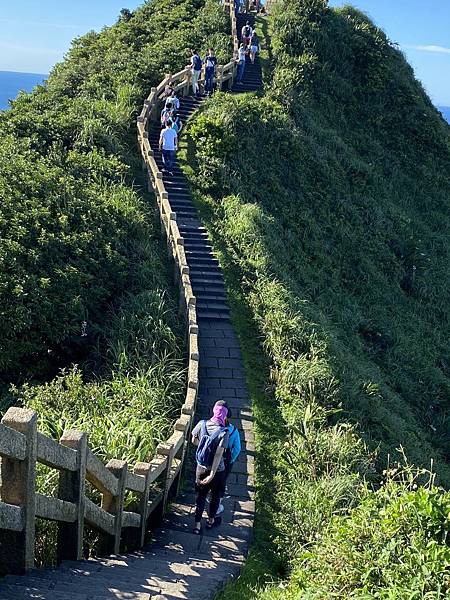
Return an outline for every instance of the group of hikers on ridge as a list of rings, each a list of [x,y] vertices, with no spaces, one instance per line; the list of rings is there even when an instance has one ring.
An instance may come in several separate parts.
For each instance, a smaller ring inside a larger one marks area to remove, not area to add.
[[[159,148],[162,152],[163,162],[163,172],[173,175],[172,171],[178,146],[178,135],[182,128],[183,124],[178,114],[180,106],[180,101],[175,90],[169,85],[164,92],[165,103],[160,115],[161,127],[162,128],[159,143]],[[197,98],[201,97],[200,90],[199,80],[204,65],[205,73],[204,91],[205,95],[212,95],[214,88],[214,80],[217,63],[217,59],[212,48],[209,48],[208,53],[204,60],[201,59],[197,50],[193,50],[190,63],[187,68],[191,69],[191,83],[193,96]]]
[[[209,529],[220,524],[222,519],[219,515],[224,511],[224,506],[221,501],[224,497],[226,492],[226,483],[235,462],[241,452],[241,443],[238,429],[230,422],[231,411],[225,401],[220,400],[215,403],[210,419],[199,421],[192,431],[192,443],[197,446],[196,455],[196,463],[195,486],[197,494],[196,498],[195,521],[193,530],[194,534],[200,534],[202,526],[202,516],[205,509],[208,494],[211,494],[207,512],[208,516],[205,528]]]
[[[183,124],[178,114],[180,103],[177,92],[169,85],[165,91],[165,103],[160,116],[162,128],[159,141],[159,148],[162,152],[163,164],[163,172],[173,175],[172,170],[175,162],[176,152],[178,148],[178,135],[182,128]],[[203,60],[196,49],[192,50],[190,63],[187,68],[191,69],[191,77],[192,95],[198,99],[201,95],[199,82],[203,66],[205,71],[204,90],[205,95],[209,96],[213,94],[215,86],[215,78],[217,63],[217,59],[212,48],[209,48],[208,53]],[[246,62],[246,57],[249,56],[252,65],[260,48],[259,36],[247,20],[241,31],[241,41],[238,52],[236,78],[236,84],[242,85]]]

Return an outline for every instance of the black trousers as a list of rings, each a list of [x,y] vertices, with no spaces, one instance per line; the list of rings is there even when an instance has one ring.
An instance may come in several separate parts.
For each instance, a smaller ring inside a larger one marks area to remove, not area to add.
[[[226,477],[225,475],[225,471],[218,471],[210,483],[205,485],[199,484],[198,479],[203,480],[209,475],[209,471],[208,471],[199,475],[196,482],[196,493],[197,491],[195,518],[195,522],[200,522],[204,511],[208,493],[211,492],[211,497],[208,510],[208,514],[209,518],[214,518],[218,509],[220,501],[224,494]]]

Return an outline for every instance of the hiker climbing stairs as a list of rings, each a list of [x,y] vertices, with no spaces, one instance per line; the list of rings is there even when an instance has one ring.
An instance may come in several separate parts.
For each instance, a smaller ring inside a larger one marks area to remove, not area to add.
[[[173,174],[163,173],[162,180],[182,238],[193,292],[195,297],[198,325],[199,382],[195,421],[209,417],[213,405],[218,399],[226,400],[232,412],[232,421],[240,431],[243,449],[229,477],[220,527],[202,531],[201,536],[193,533],[195,496],[192,457],[186,459],[184,487],[162,520],[162,525],[154,532],[152,543],[141,551],[81,561],[65,561],[57,568],[29,571],[23,576],[7,576],[0,584],[0,600],[100,600],[119,599],[126,600],[174,599],[210,600],[221,586],[240,571],[251,541],[255,509],[254,498],[254,454],[253,419],[245,378],[241,350],[231,320],[223,276],[210,239],[198,216],[185,176],[179,166],[175,165]],[[253,66],[248,59],[242,85],[232,85],[233,92],[253,91],[261,87],[261,69],[258,57]],[[162,170],[162,158],[158,147],[159,129],[156,125],[148,131],[148,140],[158,169]],[[184,123],[199,107],[202,100],[185,96],[181,101],[180,116]],[[238,32],[247,19],[254,22],[252,15],[238,15]]]

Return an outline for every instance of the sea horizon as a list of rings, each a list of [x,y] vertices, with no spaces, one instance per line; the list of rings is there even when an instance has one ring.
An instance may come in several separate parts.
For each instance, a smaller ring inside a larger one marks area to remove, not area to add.
[[[31,92],[36,85],[43,83],[44,80],[48,78],[48,74],[10,71],[0,71],[0,110],[5,110],[9,108],[9,100],[15,99],[21,90],[22,91]]]

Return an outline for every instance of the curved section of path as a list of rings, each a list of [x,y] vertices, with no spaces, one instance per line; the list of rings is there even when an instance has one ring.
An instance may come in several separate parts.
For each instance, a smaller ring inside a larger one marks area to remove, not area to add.
[[[247,391],[240,347],[232,325],[222,273],[205,229],[199,220],[183,172],[176,166],[173,177],[163,176],[172,210],[176,212],[180,231],[185,240],[185,247],[193,290],[196,297],[199,325],[200,385],[196,416],[197,420],[209,416],[213,404],[219,399],[225,399],[233,412],[233,422],[241,432],[242,451],[229,478],[222,525],[209,531],[204,529],[201,537],[192,533],[195,496],[193,479],[188,477],[183,491],[164,518],[162,527],[155,531],[153,543],[143,551],[101,559],[63,563],[59,568],[33,571],[22,577],[7,576],[0,585],[0,600],[173,600],[177,599],[208,600],[232,577],[238,575],[246,556],[252,535],[255,505],[253,481],[254,451],[251,407]],[[253,65],[247,65],[242,86],[233,86],[233,92],[252,91],[261,86],[261,69],[258,61]],[[199,106],[199,100],[187,98],[182,100],[181,117],[184,122]],[[159,129],[148,133],[158,164],[162,167],[158,144]],[[252,21],[255,17],[240,15],[238,19],[238,32],[247,18]],[[187,468],[193,474],[194,466],[188,462]]]

